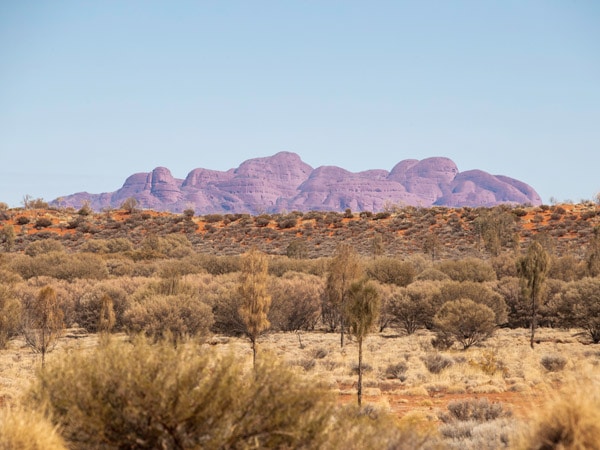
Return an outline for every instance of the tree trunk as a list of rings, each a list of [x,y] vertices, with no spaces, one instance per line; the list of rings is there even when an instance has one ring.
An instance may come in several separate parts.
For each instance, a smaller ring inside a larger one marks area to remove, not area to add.
[[[341,348],[345,347],[344,346],[344,304],[343,293],[342,295],[342,299],[340,307],[340,318],[341,338]]]
[[[256,369],[256,339],[252,339],[251,341],[252,345],[253,357],[253,368]]]
[[[361,337],[358,342],[359,355],[358,362],[358,378],[357,397],[359,409],[361,407],[362,403],[362,371],[363,373],[362,354],[363,354],[362,349],[363,340]]]
[[[531,332],[530,345],[533,350],[534,347],[534,337],[536,329],[537,321],[537,302],[535,298],[535,293],[533,294],[532,303],[532,309],[531,328]]]

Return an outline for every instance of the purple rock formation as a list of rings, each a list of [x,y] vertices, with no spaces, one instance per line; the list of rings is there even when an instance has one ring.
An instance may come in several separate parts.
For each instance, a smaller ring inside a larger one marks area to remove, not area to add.
[[[200,168],[192,170],[184,180],[174,178],[167,168],[159,167],[150,172],[131,175],[120,189],[112,193],[92,194],[84,192],[62,197],[60,205],[80,208],[87,201],[95,211],[106,207],[117,208],[128,198],[134,197],[142,208],[178,212],[191,207],[197,214],[220,213],[250,213],[321,210],[342,211],[348,208],[354,211],[380,211],[389,206],[492,206],[503,203],[540,205],[542,201],[535,190],[523,182],[501,175],[495,176],[479,170],[460,172],[452,160],[442,157],[401,161],[390,171],[376,169],[355,173],[333,166],[323,166],[315,169],[303,162],[296,153],[281,152],[272,156],[247,160],[237,168],[223,172]]]

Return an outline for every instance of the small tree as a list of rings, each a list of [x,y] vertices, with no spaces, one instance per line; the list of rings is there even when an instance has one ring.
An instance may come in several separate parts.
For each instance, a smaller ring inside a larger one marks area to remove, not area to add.
[[[100,315],[98,325],[98,330],[101,334],[103,336],[107,337],[110,333],[114,326],[116,322],[116,318],[114,308],[114,303],[112,299],[108,294],[104,294],[101,299],[101,304]]]
[[[431,256],[432,263],[436,257],[438,255],[441,247],[441,244],[437,235],[438,234],[428,233],[424,239],[422,244],[424,253]]]
[[[123,202],[120,206],[120,208],[124,210],[130,214],[134,212],[135,212],[138,202],[134,197],[130,197],[123,201]]]
[[[241,259],[241,270],[238,291],[240,299],[239,314],[245,326],[245,333],[250,340],[252,345],[253,357],[253,364],[256,368],[256,346],[258,337],[271,326],[267,317],[271,303],[271,296],[267,293],[268,263],[266,255],[253,248],[252,250],[243,255]]]
[[[409,287],[401,290],[392,300],[389,305],[388,310],[395,325],[399,328],[405,331],[407,335],[411,335],[420,328],[424,327],[431,319],[433,307],[430,294],[424,289],[414,288]]]
[[[18,334],[20,321],[21,321],[21,303],[16,297],[12,288],[0,284],[0,349],[4,348],[10,339]]]
[[[531,330],[530,347],[534,348],[534,339],[537,323],[537,311],[544,286],[545,278],[549,265],[549,258],[547,253],[539,242],[534,241],[529,247],[525,256],[519,259],[518,264],[518,270],[522,283],[522,288],[527,299],[529,299],[531,306]]]
[[[45,355],[53,349],[64,330],[63,313],[58,302],[56,292],[51,286],[45,286],[39,292],[37,298],[27,300],[23,310],[23,332],[27,345],[42,356],[42,368],[45,364]]]
[[[337,248],[329,266],[327,277],[325,299],[327,303],[323,308],[324,312],[329,311],[337,312],[341,331],[340,340],[342,348],[344,345],[344,335],[345,331],[344,316],[345,305],[350,287],[364,272],[357,253],[351,245],[347,244],[341,244]]]
[[[587,269],[589,276],[593,277],[597,277],[600,273],[600,227],[596,226],[593,231],[593,236],[588,247],[586,254],[586,263]]]
[[[6,251],[9,252],[12,248],[15,242],[16,234],[12,225],[5,224],[0,231],[0,243],[3,243]]]
[[[351,332],[357,338],[359,352],[358,357],[358,382],[357,393],[358,405],[360,408],[362,401],[363,347],[364,339],[376,324],[378,319],[380,305],[379,292],[373,284],[365,279],[352,284],[348,292],[349,301],[346,306],[345,313]]]
[[[463,350],[486,339],[492,335],[496,327],[495,314],[492,309],[485,305],[476,303],[469,299],[460,299],[444,303],[434,318],[434,326],[443,335],[450,335],[463,345]]]

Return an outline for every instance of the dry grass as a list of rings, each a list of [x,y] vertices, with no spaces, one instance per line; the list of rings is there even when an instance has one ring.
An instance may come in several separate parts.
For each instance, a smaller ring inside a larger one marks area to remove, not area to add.
[[[501,402],[507,410],[512,412],[517,422],[541,411],[563,411],[574,417],[563,419],[586,426],[581,415],[563,405],[544,408],[548,399],[561,390],[581,384],[580,378],[584,373],[587,385],[600,386],[600,352],[578,342],[568,330],[539,329],[538,334],[540,343],[532,350],[529,346],[528,331],[501,329],[483,345],[463,351],[455,349],[438,353],[431,345],[433,334],[427,331],[420,331],[413,335],[374,334],[366,337],[364,361],[371,369],[364,374],[364,403],[383,411],[391,412],[399,418],[401,423],[410,423],[426,429],[440,426],[439,416],[447,412],[449,403],[484,398],[492,402]],[[259,358],[267,353],[286,362],[301,375],[305,374],[323,381],[338,397],[341,404],[356,403],[356,376],[353,370],[356,366],[358,349],[355,341],[349,341],[344,348],[340,348],[339,334],[312,332],[308,333],[278,333],[265,335],[259,339]],[[40,363],[39,356],[32,353],[20,339],[10,341],[7,349],[0,351],[0,396],[5,404],[14,404],[34,378]],[[215,336],[204,344],[226,354],[232,353],[251,367],[252,353],[250,344],[246,339]],[[95,347],[98,343],[95,335],[81,337],[70,330],[48,357],[49,361],[66,352],[78,352]],[[435,354],[454,363],[437,373],[431,373],[423,360],[426,356]],[[498,422],[493,431],[491,424],[473,426],[470,432],[506,434],[507,424]],[[542,362],[547,355],[567,361],[560,371],[547,371]],[[583,405],[588,399],[581,396],[582,407],[595,408],[600,416],[600,402]],[[393,366],[400,367],[400,376],[390,377],[388,369]],[[540,415],[539,423],[557,420],[548,412],[548,416]],[[564,448],[560,447],[522,447],[527,448]],[[560,422],[556,427],[568,427]]]

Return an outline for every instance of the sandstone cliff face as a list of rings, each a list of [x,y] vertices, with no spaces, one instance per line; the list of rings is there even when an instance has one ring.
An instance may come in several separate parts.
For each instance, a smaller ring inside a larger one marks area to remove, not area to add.
[[[223,172],[200,168],[192,170],[184,180],[174,178],[167,168],[159,167],[150,172],[131,175],[120,189],[112,193],[90,194],[84,192],[62,197],[61,205],[80,207],[87,201],[93,209],[100,210],[105,207],[118,208],[126,198],[134,197],[142,208],[179,212],[192,207],[197,214],[220,213],[250,213],[321,210],[343,211],[348,208],[354,211],[380,211],[390,206],[492,206],[503,203],[540,205],[542,201],[533,188],[523,182],[501,175],[495,176],[479,170],[460,172],[452,160],[442,157],[401,161],[390,171],[377,169],[354,173],[335,166],[323,166],[315,169],[303,162],[297,154],[282,151],[274,156],[247,160],[237,168]]]

